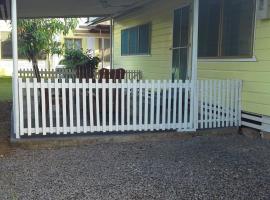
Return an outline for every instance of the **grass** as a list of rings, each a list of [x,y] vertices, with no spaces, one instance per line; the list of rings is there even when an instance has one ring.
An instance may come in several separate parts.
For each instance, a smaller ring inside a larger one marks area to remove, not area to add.
[[[11,101],[12,99],[12,78],[10,77],[0,77],[0,102],[5,101]]]

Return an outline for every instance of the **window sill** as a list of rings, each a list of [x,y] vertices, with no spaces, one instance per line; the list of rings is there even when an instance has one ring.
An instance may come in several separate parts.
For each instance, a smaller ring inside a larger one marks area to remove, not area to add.
[[[257,60],[255,56],[251,58],[226,58],[228,59],[224,58],[212,58],[214,59],[208,58],[198,58],[198,62],[256,62]]]
[[[121,55],[121,57],[149,57],[153,55],[149,54],[141,54],[143,55],[137,54],[139,55]]]

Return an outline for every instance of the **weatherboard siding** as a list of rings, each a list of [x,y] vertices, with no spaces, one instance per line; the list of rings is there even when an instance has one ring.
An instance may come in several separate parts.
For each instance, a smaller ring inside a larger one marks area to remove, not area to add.
[[[172,53],[170,49],[172,45],[172,36],[173,14],[174,9],[182,5],[187,1],[172,0],[174,1],[166,1],[166,5],[163,1],[157,1],[149,5],[144,8],[130,14],[114,20],[114,68],[121,67],[128,69],[135,69],[143,71],[143,79],[154,79],[156,80],[171,79],[171,67]],[[151,23],[151,51],[150,55],[121,56],[121,30],[124,29],[135,26],[140,25],[147,23]]]
[[[201,79],[239,79],[243,80],[243,84],[242,109],[245,111],[265,115],[270,115],[270,20],[258,20],[256,24],[255,41],[254,53],[255,55],[256,61],[238,62],[199,62],[198,73],[198,77]]]
[[[143,71],[143,78],[159,80],[171,78],[172,54],[171,50],[169,50],[172,45],[173,10],[186,3],[183,1],[181,2],[173,0],[169,1],[159,1],[145,8],[119,18],[114,20],[114,67],[123,67],[127,69],[138,69]],[[256,24],[255,45],[254,49],[256,61],[236,62],[203,62],[199,61],[198,66],[198,79],[239,79],[243,80],[243,86],[242,107],[244,111],[270,116],[270,20],[259,20]],[[151,55],[143,56],[121,56],[121,30],[130,27],[145,23],[152,22],[151,47]]]

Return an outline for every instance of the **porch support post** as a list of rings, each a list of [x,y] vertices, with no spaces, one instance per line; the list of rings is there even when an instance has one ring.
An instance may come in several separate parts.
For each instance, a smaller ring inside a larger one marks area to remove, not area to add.
[[[192,32],[192,75],[191,80],[193,84],[193,100],[194,112],[194,128],[197,129],[198,127],[198,97],[197,84],[198,76],[197,78],[198,60],[198,33],[199,15],[199,0],[193,0],[193,22],[192,27],[193,31]]]
[[[20,137],[19,130],[19,124],[18,97],[18,47],[17,28],[17,0],[11,0],[11,12],[12,32],[12,43],[13,63],[13,75],[12,79],[13,97],[13,131],[15,134],[17,139],[21,138]]]
[[[113,42],[114,44],[113,39],[114,39],[113,34],[114,29],[113,24],[113,18],[111,18],[110,21],[110,69],[111,69],[115,68],[113,66]]]
[[[192,80],[197,80],[197,75],[198,57],[198,30],[199,12],[199,0],[193,0],[193,21],[192,42]]]

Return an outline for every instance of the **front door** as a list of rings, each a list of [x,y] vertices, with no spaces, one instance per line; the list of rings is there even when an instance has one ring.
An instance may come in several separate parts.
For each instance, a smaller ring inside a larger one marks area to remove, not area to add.
[[[185,80],[189,79],[190,74],[188,66],[190,66],[189,58],[190,50],[190,6],[186,6],[175,10],[174,13],[173,34],[172,58],[172,79],[175,80],[181,80],[185,81]]]

